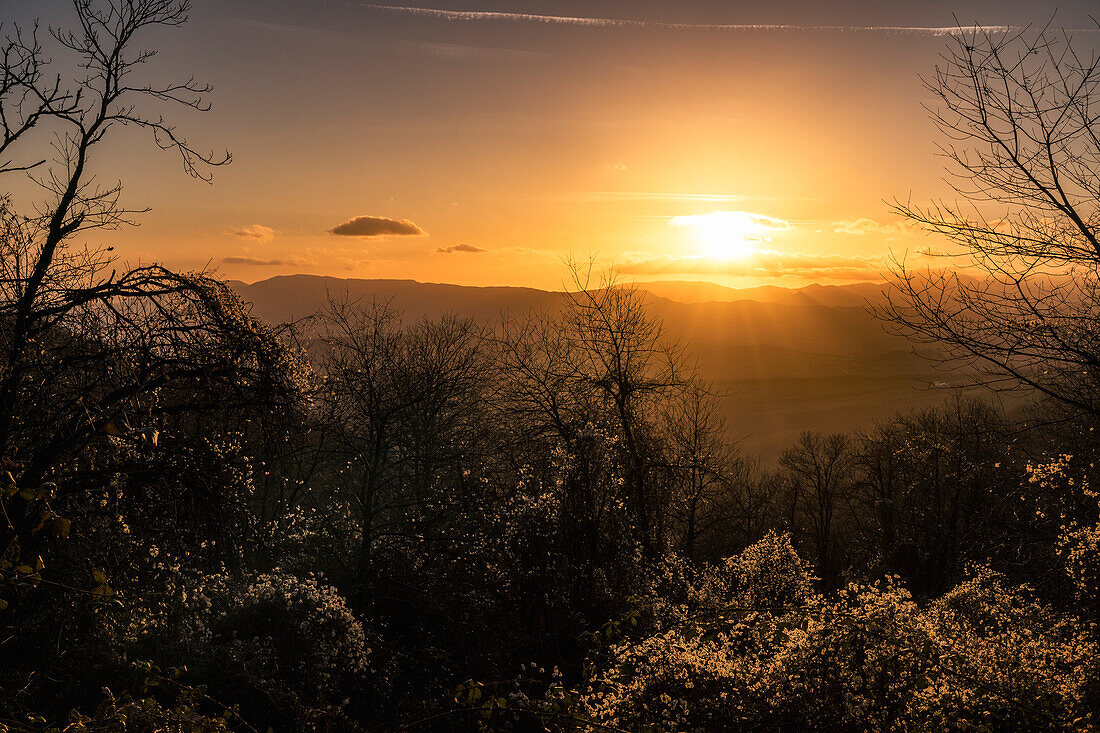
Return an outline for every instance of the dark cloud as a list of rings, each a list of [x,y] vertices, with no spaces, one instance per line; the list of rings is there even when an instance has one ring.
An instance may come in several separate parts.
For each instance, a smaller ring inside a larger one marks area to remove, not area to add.
[[[245,256],[229,256],[222,259],[223,264],[257,266],[299,266],[308,264],[308,262],[298,259],[263,259]]]
[[[332,234],[340,236],[363,237],[405,236],[426,236],[427,232],[408,219],[397,220],[384,217],[370,216],[358,216],[347,221],[328,231]]]
[[[487,250],[465,243],[460,243],[458,244],[444,248],[440,248],[435,251],[438,253],[452,254],[457,253],[482,253],[487,251]]]

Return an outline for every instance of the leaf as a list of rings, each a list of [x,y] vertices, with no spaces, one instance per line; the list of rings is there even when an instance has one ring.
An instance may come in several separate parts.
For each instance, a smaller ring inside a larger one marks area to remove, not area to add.
[[[52,520],[52,529],[57,537],[68,538],[71,527],[71,522],[68,518],[57,517]]]

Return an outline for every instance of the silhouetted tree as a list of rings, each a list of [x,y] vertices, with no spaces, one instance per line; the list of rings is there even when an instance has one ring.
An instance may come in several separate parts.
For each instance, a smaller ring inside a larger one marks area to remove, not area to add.
[[[340,495],[352,503],[363,530],[358,561],[362,573],[370,573],[376,543],[387,538],[392,543],[402,538],[415,538],[418,544],[439,542],[438,532],[449,522],[448,513],[466,492],[474,496],[481,464],[476,460],[491,427],[484,410],[489,383],[481,329],[470,321],[448,316],[437,322],[401,323],[401,314],[388,303],[361,304],[333,299],[319,319],[317,364],[326,381],[330,427],[325,445],[335,465],[332,480]]]
[[[650,559],[657,557],[662,540],[663,503],[668,500],[654,472],[655,455],[652,429],[659,404],[670,399],[694,380],[681,349],[667,339],[662,324],[648,313],[638,288],[619,284],[611,274],[598,283],[594,281],[592,268],[575,265],[571,268],[574,289],[566,293],[567,303],[563,318],[571,349],[570,360],[583,388],[604,404],[622,446],[624,498],[633,511],[644,553]]]
[[[1020,533],[998,524],[995,518],[1002,502],[1013,507],[1021,476],[1010,472],[1010,442],[1005,419],[988,403],[972,398],[955,397],[936,407],[900,415],[865,436],[854,449],[860,477],[854,517],[863,535],[871,567],[881,561],[883,571],[902,573],[916,592],[941,593],[961,580],[967,563],[1024,555],[1026,547],[1007,547],[1012,540],[1021,541]],[[1010,477],[1003,483],[998,483],[998,474]]]
[[[1004,33],[979,29],[954,35],[950,52],[927,85],[937,100],[931,115],[946,141],[940,144],[962,203],[942,202],[925,207],[899,202],[896,211],[929,231],[946,236],[954,246],[948,270],[919,273],[898,262],[887,304],[875,310],[891,327],[915,341],[938,344],[946,349],[945,359],[967,365],[980,382],[998,388],[1031,388],[1072,410],[1095,414],[1100,410],[1100,291],[1100,196],[1100,142],[1096,122],[1100,93],[1100,59],[1075,52],[1068,35],[1029,29]]]
[[[826,589],[834,587],[839,575],[842,549],[840,539],[849,515],[854,475],[852,468],[853,453],[850,437],[842,434],[823,435],[804,431],[795,446],[785,451],[779,461],[783,476],[789,510],[789,525],[797,535],[804,536],[813,550],[815,567]]]
[[[157,265],[117,268],[108,248],[85,246],[88,233],[123,227],[139,212],[121,205],[121,184],[101,187],[91,173],[101,142],[127,127],[151,132],[155,146],[177,153],[187,174],[203,179],[229,158],[196,152],[168,121],[147,110],[173,104],[204,111],[206,87],[192,81],[154,85],[140,71],[156,52],[134,48],[152,30],[184,24],[190,6],[186,0],[74,0],[74,31],[53,30],[52,38],[77,65],[72,77],[49,61],[36,29],[14,29],[0,45],[0,171],[9,176],[26,171],[42,197],[28,212],[17,211],[10,197],[0,197],[0,464],[4,486],[0,494],[0,592],[10,609],[3,688],[12,684],[49,700],[52,685],[71,691],[70,709],[88,689],[98,697],[103,682],[94,680],[98,662],[117,658],[88,618],[87,600],[103,601],[112,594],[108,581],[123,589],[151,578],[139,561],[147,545],[210,568],[233,557],[245,528],[234,525],[248,499],[247,468],[222,452],[231,416],[235,426],[298,395],[304,375],[275,330],[257,323],[225,284],[203,274],[180,275]],[[31,147],[30,130],[53,134],[52,158]],[[80,664],[88,667],[78,682],[66,678]],[[55,639],[47,649],[38,642],[45,633]]]
[[[205,167],[227,161],[197,153],[162,119],[143,115],[138,107],[143,100],[171,101],[202,110],[205,88],[192,82],[155,86],[133,80],[133,72],[154,54],[131,49],[135,35],[152,26],[177,26],[186,20],[188,3],[163,0],[100,3],[81,0],[74,2],[78,31],[53,33],[56,41],[77,55],[82,73],[71,90],[65,86],[62,74],[52,74],[35,30],[17,30],[4,41],[0,71],[0,125],[3,129],[2,152],[14,161],[3,166],[8,173],[29,169],[45,196],[34,215],[18,214],[7,197],[0,202],[0,325],[0,455],[16,486],[34,491],[63,455],[72,455],[109,424],[118,425],[129,402],[167,386],[173,368],[191,370],[192,378],[209,372],[211,361],[195,351],[198,342],[221,326],[237,326],[245,323],[224,286],[207,279],[179,277],[156,266],[121,272],[110,270],[109,250],[81,248],[73,239],[84,231],[119,227],[134,213],[119,205],[120,184],[105,189],[94,183],[88,170],[95,147],[117,126],[132,125],[151,130],[158,145],[178,151],[189,174],[203,176]],[[49,127],[56,134],[55,159],[17,162],[25,136],[34,127]],[[27,429],[27,422],[46,417],[50,426],[46,433]],[[34,503],[8,509],[19,515],[34,511]],[[254,339],[226,347],[254,349]],[[15,535],[4,538],[8,544],[21,534],[15,521]],[[148,317],[155,312],[160,328],[151,324]]]
[[[659,432],[660,454],[665,457],[657,476],[669,482],[665,511],[671,520],[672,546],[689,560],[718,559],[714,551],[729,550],[732,537],[744,537],[743,525],[747,519],[747,488],[748,472],[727,435],[727,427],[719,412],[720,407],[716,397],[700,385],[688,385],[676,393],[663,410],[666,414],[664,428]]]

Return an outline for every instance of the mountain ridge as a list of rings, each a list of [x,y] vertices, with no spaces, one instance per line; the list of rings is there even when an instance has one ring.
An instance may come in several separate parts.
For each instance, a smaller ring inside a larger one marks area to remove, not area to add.
[[[824,305],[804,296],[822,293],[817,288],[801,295],[763,291],[777,300],[750,300],[682,302],[655,294],[640,283],[650,313],[661,320],[667,334],[697,362],[700,376],[715,385],[722,394],[722,408],[731,432],[747,451],[772,459],[804,430],[835,432],[868,427],[901,411],[936,404],[946,396],[940,385],[963,381],[955,374],[938,372],[901,337],[886,333],[864,304]],[[230,282],[258,317],[272,322],[295,321],[320,311],[330,297],[392,302],[409,319],[435,319],[450,312],[495,326],[505,317],[555,309],[563,303],[564,292],[507,286],[472,286],[387,279],[348,279],[293,274],[250,283]],[[869,288],[836,288],[834,302],[852,303]]]

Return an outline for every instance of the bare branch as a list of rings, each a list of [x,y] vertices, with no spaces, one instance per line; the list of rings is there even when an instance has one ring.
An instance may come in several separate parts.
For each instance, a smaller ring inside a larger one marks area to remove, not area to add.
[[[948,162],[952,185],[962,202],[936,202],[924,207],[896,200],[894,211],[954,244],[954,271],[913,272],[899,260],[895,265],[887,303],[873,310],[893,330],[921,343],[938,345],[937,361],[966,368],[977,382],[999,389],[1032,389],[1074,411],[1100,413],[1100,298],[1100,138],[1097,134],[1097,99],[1100,95],[1100,58],[1085,58],[1073,49],[1067,33],[1054,33],[1047,27],[999,36],[978,30],[958,34],[927,87],[939,100],[930,115],[946,142],[939,149]]]

